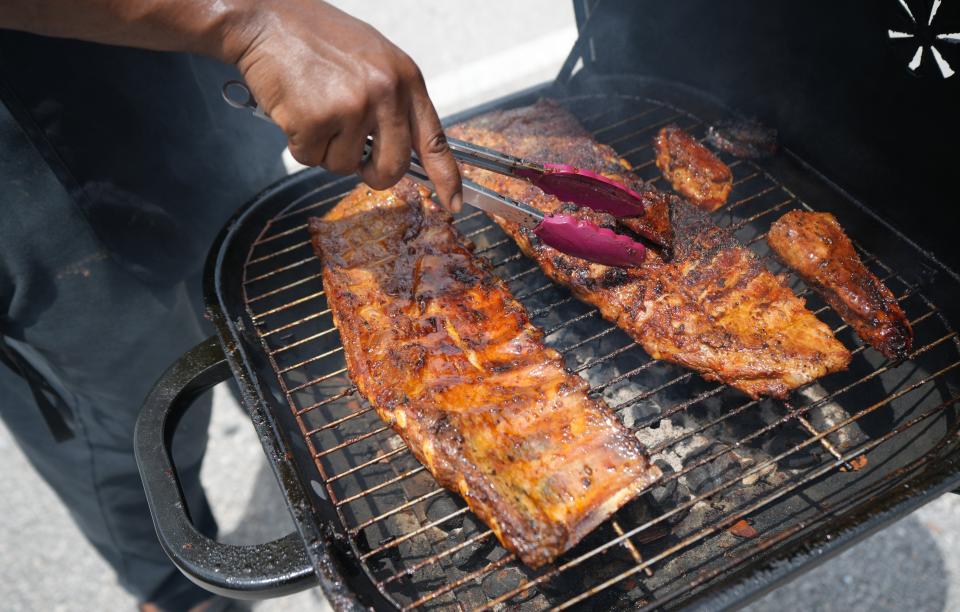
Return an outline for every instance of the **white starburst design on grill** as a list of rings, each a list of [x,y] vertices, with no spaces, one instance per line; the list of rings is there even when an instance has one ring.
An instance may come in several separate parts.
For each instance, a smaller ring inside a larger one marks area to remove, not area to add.
[[[943,0],[933,0],[929,14],[925,24],[917,20],[909,6],[905,0],[897,0],[909,17],[915,28],[913,32],[906,32],[890,29],[888,31],[888,38],[892,40],[920,38],[929,31],[933,29],[933,22]],[[916,72],[922,64],[925,46],[929,47],[930,53],[938,67],[941,74],[944,79],[952,77],[956,72],[932,41],[927,45],[921,42],[916,49],[907,65],[910,70]],[[928,38],[953,43],[960,43],[960,31],[951,33],[938,33]]]

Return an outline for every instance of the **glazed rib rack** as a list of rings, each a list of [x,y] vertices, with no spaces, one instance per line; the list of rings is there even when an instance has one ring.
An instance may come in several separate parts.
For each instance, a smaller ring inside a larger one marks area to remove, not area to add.
[[[863,261],[897,296],[917,334],[910,359],[894,364],[860,342],[850,328],[795,276],[787,276],[795,290],[855,355],[849,370],[805,386],[785,401],[755,400],[680,367],[651,359],[628,336],[552,282],[484,215],[468,209],[455,220],[548,335],[546,339],[639,436],[665,474],[659,486],[626,507],[551,566],[533,572],[498,545],[491,531],[471,515],[460,498],[440,488],[355,390],[347,376],[342,348],[323,294],[320,265],[311,252],[306,219],[323,213],[353,187],[356,179],[344,178],[323,184],[273,216],[250,249],[243,278],[247,313],[276,376],[276,391],[287,403],[301,435],[292,446],[311,459],[313,490],[328,501],[334,530],[345,538],[342,562],[356,577],[351,584],[367,584],[397,608],[447,609],[656,608],[691,603],[699,596],[843,530],[910,493],[902,485],[938,470],[956,470],[958,375],[960,344],[944,313],[926,295],[930,280],[922,274],[904,273],[857,243]],[[633,164],[635,173],[668,190],[655,165],[651,139],[659,128],[674,122],[701,140],[706,135],[707,121],[661,98],[620,94],[594,94],[561,99],[600,142],[609,144]],[[762,256],[770,254],[763,238],[770,224],[788,210],[818,208],[797,192],[803,173],[780,177],[774,165],[722,156],[734,172],[733,192],[714,218]],[[790,273],[767,257],[773,272]]]

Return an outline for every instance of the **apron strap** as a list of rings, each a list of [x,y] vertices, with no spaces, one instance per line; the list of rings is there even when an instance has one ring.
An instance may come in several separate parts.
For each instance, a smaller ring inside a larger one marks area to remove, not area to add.
[[[9,346],[0,335],[0,361],[26,382],[30,389],[42,416],[55,440],[61,442],[74,438],[74,433],[69,423],[70,417],[70,410],[66,403],[60,395],[33,366]]]

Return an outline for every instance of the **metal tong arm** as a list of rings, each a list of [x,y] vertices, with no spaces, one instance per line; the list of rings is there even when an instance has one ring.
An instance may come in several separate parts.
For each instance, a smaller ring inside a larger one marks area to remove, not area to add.
[[[464,192],[464,201],[470,205],[514,221],[531,228],[544,219],[542,212],[524,203],[510,199],[488,188],[468,179],[462,179],[462,185]],[[406,175],[431,190],[435,190],[435,186],[426,173],[417,155],[413,153],[409,170]]]
[[[537,163],[513,156],[478,145],[448,137],[447,142],[455,158],[464,163],[477,167],[513,177],[526,178],[532,173],[540,174],[544,172],[544,167]]]

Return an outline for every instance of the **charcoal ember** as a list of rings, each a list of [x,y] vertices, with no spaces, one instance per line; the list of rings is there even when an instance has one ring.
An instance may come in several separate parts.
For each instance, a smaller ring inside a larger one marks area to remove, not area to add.
[[[678,503],[671,498],[666,498],[665,503],[658,503],[650,491],[646,495],[636,498],[624,506],[615,514],[614,518],[625,532],[631,531],[637,527],[644,524],[661,515],[668,509],[673,509]],[[661,520],[649,527],[631,536],[630,540],[636,545],[657,541],[669,535],[670,529],[668,524],[680,520],[685,513],[680,511],[669,518],[666,522]],[[611,529],[610,539],[616,536],[616,532]],[[670,468],[669,464],[664,462],[662,467]]]
[[[836,402],[828,400],[829,392],[819,384],[815,384],[801,390],[800,393],[815,406],[807,414],[808,419],[818,431],[825,431],[835,426],[849,418],[850,414]],[[869,440],[869,436],[862,430],[859,422],[855,421],[828,435],[827,439],[840,451],[845,451]]]
[[[617,611],[636,610],[638,606],[638,602],[634,601],[626,593],[621,585],[622,580],[611,587],[593,595],[588,601],[589,605],[586,609],[594,610]]]
[[[813,467],[820,463],[820,460],[815,453],[802,451],[784,458],[781,462],[784,468],[792,470],[799,470]]]
[[[743,473],[742,458],[732,451],[724,444],[714,443],[692,451],[688,458],[689,464],[695,464],[709,457],[714,457],[691,470],[684,476],[687,485],[695,495],[702,495],[728,482]]]
[[[451,563],[464,571],[471,571],[487,564],[486,556],[499,545],[497,539],[491,534],[478,541],[459,549],[450,556]],[[471,512],[463,517],[462,525],[459,530],[452,532],[447,548],[452,548],[468,540],[487,528]]]
[[[636,575],[627,580],[619,580],[608,588],[594,595],[595,599],[588,600],[592,610],[618,610],[635,609],[636,597],[627,594],[643,597],[644,592],[641,575]],[[635,567],[637,562],[630,556],[613,557],[606,555],[603,559],[599,560],[593,571],[584,581],[587,588],[592,588],[603,582]]]
[[[398,450],[405,446],[405,442],[397,435],[392,435],[384,441],[384,445],[386,448],[386,452],[390,452]]]
[[[775,463],[769,463],[753,471],[752,467],[747,469],[752,472],[744,476],[741,480],[741,484],[745,486],[752,486],[763,480],[769,480],[773,476],[777,474]]]
[[[436,526],[440,529],[448,533],[462,528],[464,520],[464,514],[448,518],[452,514],[465,506],[463,502],[458,502],[458,500],[451,495],[441,495],[430,500],[427,505],[426,510],[426,514],[428,522],[432,523],[440,521]]]
[[[673,506],[685,501],[688,496],[686,494],[679,491],[679,478],[674,476],[675,471],[671,464],[661,459],[655,459],[654,464],[661,469],[662,475],[660,483],[651,489],[649,495],[660,508]]]
[[[605,390],[604,397],[608,405],[615,406],[624,404],[618,412],[625,426],[632,429],[649,423],[649,427],[657,427],[659,423],[655,418],[663,412],[660,405],[651,398],[643,398],[636,401],[629,401],[640,393],[637,386],[630,384],[620,386],[613,390],[609,389]]]
[[[432,543],[437,540],[437,534],[433,534],[430,529],[403,541],[396,547],[403,558],[417,558],[432,555]],[[399,535],[407,534],[417,530],[423,525],[412,512],[400,512],[388,517],[388,524],[390,532]]]
[[[434,492],[437,488],[437,482],[429,472],[424,471],[403,479],[401,486],[403,491],[408,499],[417,498]],[[406,469],[395,470],[398,475],[408,470]]]
[[[741,519],[728,527],[727,532],[740,538],[748,539],[757,537],[759,534],[757,530],[745,519]]]
[[[658,392],[657,396],[663,405],[668,407],[678,404],[690,402],[691,398],[699,396],[716,387],[718,383],[709,381],[693,372],[681,369],[675,365],[664,363],[658,374],[654,373],[657,379],[651,386],[657,386],[671,380],[676,381]],[[702,401],[688,407],[684,412],[695,406],[702,405]]]
[[[525,577],[518,567],[508,566],[485,575],[482,581],[482,589],[484,594],[491,599],[499,597],[518,587],[524,581]]]
[[[777,431],[778,435],[770,437],[764,445],[764,450],[774,457],[794,448],[809,438],[809,434],[796,428],[782,428]],[[809,468],[819,464],[822,458],[822,449],[817,445],[809,445],[778,460],[778,464],[782,469],[797,470]]]
[[[542,592],[548,599],[554,603],[558,603],[580,592],[584,589],[583,584],[583,570],[578,566],[554,575],[539,585]]]
[[[740,158],[748,158],[753,159],[769,157],[775,153],[778,147],[778,135],[776,129],[767,127],[755,120],[725,120],[717,122],[709,127],[707,133],[707,141],[718,149]]]
[[[610,554],[604,554],[599,557],[568,569],[555,575],[540,585],[541,592],[552,604],[557,605],[634,566],[632,559],[615,557]],[[634,609],[631,605],[628,609],[623,605],[631,599],[624,593],[622,584],[617,583],[618,587],[604,589],[593,595],[585,602],[584,607],[574,609],[593,610],[611,610]],[[629,587],[634,588],[636,583],[630,583]]]

